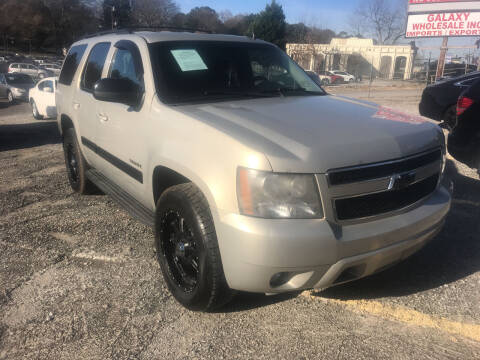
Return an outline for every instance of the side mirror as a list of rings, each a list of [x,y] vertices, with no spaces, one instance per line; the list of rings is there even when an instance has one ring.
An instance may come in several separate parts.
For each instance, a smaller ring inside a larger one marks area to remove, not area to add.
[[[131,106],[137,106],[139,103],[141,98],[142,92],[139,86],[129,79],[123,79],[105,78],[97,81],[94,86],[93,93],[94,98],[101,101],[120,103]]]

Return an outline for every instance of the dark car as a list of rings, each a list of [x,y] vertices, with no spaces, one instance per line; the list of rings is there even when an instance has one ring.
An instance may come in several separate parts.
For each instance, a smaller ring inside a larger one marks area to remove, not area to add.
[[[15,100],[19,100],[28,101],[29,90],[35,86],[35,82],[33,80],[29,75],[17,73],[9,73],[7,74],[0,74],[0,98],[8,99],[7,100],[10,104]]]
[[[459,161],[467,165],[472,168],[480,169],[480,79],[477,79],[469,88],[462,93],[458,100],[456,109],[457,117],[457,123],[448,138],[448,150],[451,155]]]
[[[461,93],[475,82],[475,80],[480,79],[480,72],[479,71],[441,81],[426,87],[423,92],[421,101],[419,105],[419,110],[421,115],[437,121],[444,121],[447,127],[451,129],[455,126],[456,118],[456,103]]]

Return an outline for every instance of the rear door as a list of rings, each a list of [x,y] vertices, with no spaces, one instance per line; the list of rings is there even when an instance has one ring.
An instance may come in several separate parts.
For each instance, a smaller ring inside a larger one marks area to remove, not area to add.
[[[101,165],[100,158],[97,152],[96,143],[97,132],[100,120],[98,115],[97,102],[93,96],[93,85],[101,78],[106,58],[110,48],[110,42],[101,42],[94,45],[89,52],[88,57],[81,72],[79,84],[74,94],[72,107],[77,121],[78,128],[77,133],[78,139],[83,145],[84,154],[89,164],[96,168]]]

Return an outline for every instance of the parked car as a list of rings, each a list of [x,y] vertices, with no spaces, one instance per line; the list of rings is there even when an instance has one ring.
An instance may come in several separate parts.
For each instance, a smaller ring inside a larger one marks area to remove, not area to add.
[[[33,79],[29,75],[17,73],[9,73],[7,74],[0,74],[0,97],[7,99],[9,103],[13,103],[16,100],[27,101],[28,97],[29,89],[35,86]]]
[[[329,95],[310,79],[300,67],[275,45],[246,37],[189,33],[131,31],[92,36],[74,43],[68,53],[58,81],[56,104],[69,182],[74,191],[85,194],[97,187],[109,194],[140,220],[154,226],[157,257],[167,285],[176,300],[191,310],[211,310],[227,302],[235,290],[264,293],[277,293],[332,286],[372,274],[413,254],[440,231],[450,206],[450,194],[442,184],[445,144],[442,129],[428,121],[367,102]]]
[[[343,80],[343,82],[351,83],[355,82],[355,76],[348,73],[344,71],[334,70],[330,72],[336,76],[340,76]]]
[[[448,137],[448,150],[451,155],[459,161],[475,169],[480,173],[480,79],[477,79],[471,86],[464,90],[457,102],[456,110],[457,118],[457,123]]]
[[[336,75],[329,71],[320,71],[319,74],[319,76],[324,76],[329,78],[330,80],[330,84],[338,84],[343,82],[343,77]]]
[[[46,77],[50,77],[53,76],[53,72],[50,71],[45,69],[40,69],[37,67],[31,64],[23,63],[12,63],[9,65],[8,72],[11,73],[19,73],[26,74],[31,76],[35,79],[42,79]]]
[[[321,76],[321,77],[316,73],[312,71],[306,71],[307,75],[318,85],[320,86],[324,86],[330,84],[330,78],[327,76]]]
[[[49,71],[55,75],[53,76],[57,76],[60,74],[61,66],[51,63],[45,63],[40,65],[39,64],[39,69],[43,69]]]
[[[29,102],[31,106],[32,110],[33,117],[36,119],[51,118],[56,118],[55,92],[57,85],[57,78],[51,77],[42,80],[36,84],[36,86],[30,89],[29,96]]]
[[[456,106],[459,96],[480,77],[480,72],[478,71],[457,77],[437,82],[428,86],[424,89],[419,107],[419,111],[421,115],[437,121],[443,121],[449,130],[455,127],[457,117],[456,112]]]

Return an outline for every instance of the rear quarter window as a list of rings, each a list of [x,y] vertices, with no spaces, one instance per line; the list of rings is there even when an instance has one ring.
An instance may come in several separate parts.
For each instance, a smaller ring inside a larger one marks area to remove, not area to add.
[[[73,46],[70,50],[64,62],[59,78],[59,83],[66,85],[70,85],[77,70],[80,62],[87,47],[85,43],[84,45]]]

